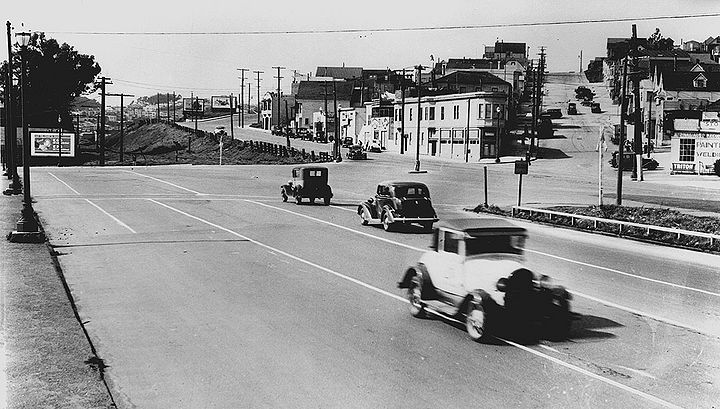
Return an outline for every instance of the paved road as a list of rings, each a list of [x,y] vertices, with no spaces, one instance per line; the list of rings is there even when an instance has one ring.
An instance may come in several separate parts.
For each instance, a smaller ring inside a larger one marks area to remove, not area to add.
[[[441,407],[479,406],[502,407],[711,407],[718,402],[720,371],[720,281],[717,276],[720,257],[532,225],[527,262],[533,269],[551,275],[575,293],[574,309],[582,315],[566,342],[545,342],[533,346],[472,344],[460,326],[437,319],[412,319],[395,283],[406,265],[414,262],[429,242],[427,233],[387,233],[377,227],[361,227],[353,210],[357,203],[371,194],[378,179],[419,179],[428,183],[441,219],[482,201],[479,168],[439,161],[425,161],[426,175],[407,175],[413,160],[379,153],[369,161],[328,164],[335,197],[330,207],[280,203],[278,188],[289,178],[290,166],[182,166],[139,168],[39,168],[32,174],[37,207],[89,332],[108,367],[108,380],[121,407]],[[590,197],[596,186],[554,176],[529,183],[527,195],[543,202],[554,195]],[[511,167],[504,165],[489,168],[490,194],[494,202],[513,203],[516,184]]]

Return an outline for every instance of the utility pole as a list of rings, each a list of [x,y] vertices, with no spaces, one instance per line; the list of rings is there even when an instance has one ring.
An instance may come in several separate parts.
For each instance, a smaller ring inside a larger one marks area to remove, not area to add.
[[[633,147],[635,158],[632,175],[632,179],[638,181],[643,181],[642,164],[642,134],[641,121],[642,123],[640,100],[640,82],[637,46],[637,28],[634,23],[632,26],[632,34],[630,52],[632,53],[633,65],[633,72],[632,79],[633,87],[634,111],[633,115],[634,129]]]
[[[327,122],[328,112],[327,90],[327,81],[323,81],[324,101],[324,117],[323,130],[325,134],[324,137],[326,140],[328,137],[327,126],[328,120]]]
[[[406,141],[405,134],[405,103],[406,91],[405,87],[406,71],[405,69],[402,70],[401,87],[401,132],[400,139],[401,137],[400,146],[400,153],[403,154],[405,153],[405,145]]]
[[[106,85],[111,84],[110,80],[111,79],[103,76],[101,79],[101,102],[100,125],[99,145],[100,151],[100,166],[105,166],[105,134],[106,130],[105,115],[106,117],[105,110]]]
[[[176,95],[174,91],[173,94],[173,122],[176,122]]]
[[[169,93],[166,93],[166,102],[167,118],[168,123],[170,120],[170,106],[169,97]]]
[[[230,93],[230,127],[231,139],[234,139],[234,135],[233,112],[233,95],[234,94]],[[221,147],[222,145],[222,138],[221,140]],[[239,114],[242,116],[242,113]]]
[[[130,97],[134,97],[134,95],[121,93],[119,94],[106,94],[106,96],[119,96],[121,104],[120,119],[120,152],[119,161],[123,163],[124,157],[124,97],[126,96]]]
[[[535,110],[536,114],[535,120],[539,119],[541,115],[542,109],[543,83],[544,79],[545,59],[545,47],[541,45],[540,50],[540,60],[539,60],[535,78],[536,82],[536,94],[535,102],[536,106]],[[536,138],[535,142],[536,156],[539,149],[539,138]]]
[[[159,124],[161,119],[160,112],[160,93],[157,93],[157,120]]]
[[[277,79],[277,100],[278,98],[277,111],[278,114],[277,119],[277,125],[280,129],[281,106],[281,97],[280,82],[283,77],[280,74],[280,70],[286,67],[274,66],[273,69],[277,69],[277,76],[273,77]],[[286,143],[287,147],[290,147],[290,140],[289,133],[286,133]]]
[[[535,83],[533,82],[531,97],[532,106],[531,109],[531,128],[530,141],[526,155],[528,163],[531,157],[533,148],[533,144],[535,140],[536,134],[537,116],[535,98],[536,100],[535,89],[536,91]],[[532,60],[530,61],[529,76],[535,81],[536,76],[536,72],[534,68],[534,64]]]
[[[580,50],[579,59],[579,73],[582,74],[583,70],[583,50]]]
[[[17,170],[17,162],[16,162],[18,150],[17,141],[17,130],[13,122],[12,109],[12,69],[10,69],[12,61],[12,46],[11,23],[7,20],[8,60],[9,68],[7,74],[5,91],[6,103],[5,101],[6,113],[5,131],[7,176],[11,181],[7,190],[4,191],[5,194],[21,194],[22,188]]]
[[[257,115],[258,119],[257,120],[258,124],[261,124],[261,119],[260,98],[260,83],[261,79],[259,75],[263,73],[263,71],[252,71],[256,74],[257,78],[256,80],[257,82]]]
[[[622,160],[624,155],[625,135],[625,119],[627,108],[626,98],[627,86],[627,57],[625,57],[623,61],[622,91],[620,103],[620,130],[618,154],[616,158],[616,162],[618,166],[617,180],[616,203],[617,207],[622,205],[622,179],[623,175]]]
[[[239,94],[240,100],[240,109],[239,113],[240,121],[239,119],[240,127],[244,129],[244,83],[245,71],[249,71],[249,69],[243,68],[238,68],[237,70],[241,71],[241,90]],[[231,104],[232,106],[232,101]]]
[[[340,152],[340,148],[338,126],[339,124],[337,118],[338,110],[337,106],[337,102],[336,81],[333,81],[333,97],[334,103],[333,122],[334,142],[334,146],[335,162],[341,162],[342,160]]]
[[[417,106],[418,110],[417,115],[417,124],[416,147],[416,153],[415,172],[420,172],[420,161],[419,157],[420,153],[421,117],[422,113],[421,108],[421,79],[422,71],[425,67],[421,65],[416,65],[417,75]]]

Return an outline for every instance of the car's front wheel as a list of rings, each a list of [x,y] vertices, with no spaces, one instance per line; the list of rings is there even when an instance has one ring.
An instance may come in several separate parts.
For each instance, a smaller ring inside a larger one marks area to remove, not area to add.
[[[387,213],[383,213],[382,218],[382,222],[383,228],[384,230],[389,232],[393,230],[393,223],[390,222],[389,217]]]
[[[478,342],[487,338],[488,334],[488,320],[487,313],[481,301],[476,300],[469,303],[468,304],[466,315],[466,329],[471,339]]]
[[[407,290],[407,298],[409,302],[410,307],[409,308],[410,312],[413,317],[422,318],[426,316],[425,308],[421,300],[422,292],[422,274],[419,272],[415,272],[415,273],[411,280],[410,285]]]
[[[298,196],[295,196],[295,200],[297,205],[301,204],[302,200],[302,197],[300,195],[296,195]]]
[[[359,206],[358,209],[357,213],[358,213],[360,219],[361,225],[366,226],[369,224],[369,220],[370,218],[369,213],[365,207],[363,206]]]

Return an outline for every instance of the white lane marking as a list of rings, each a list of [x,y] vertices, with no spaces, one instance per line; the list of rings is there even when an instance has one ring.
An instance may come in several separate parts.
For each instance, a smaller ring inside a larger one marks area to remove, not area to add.
[[[280,254],[292,259],[303,263],[378,293],[392,298],[401,302],[408,303],[406,299],[379,288],[304,259],[281,250],[245,236],[232,230],[206,220],[152,199],[146,199],[152,202],[190,218],[206,224],[264,248],[273,253]],[[587,370],[514,342],[500,338],[497,338],[510,345],[539,357],[545,359],[569,369],[623,390],[632,394],[669,408],[680,408],[680,407],[641,391],[591,372]]]
[[[556,353],[560,353],[561,352],[556,349],[551,347],[543,344],[539,344],[539,347]]]
[[[717,297],[720,297],[720,293],[716,293],[705,290],[689,287],[682,285],[663,281],[628,273],[614,269],[570,259],[535,250],[526,249],[526,251],[545,256],[576,264],[607,271],[621,275],[655,283],[669,286],[685,290],[697,292]]]
[[[64,181],[59,178],[54,174],[50,172],[48,172],[49,174],[57,180],[64,185],[74,193],[79,196],[80,194],[78,191],[73,188],[68,184]]]
[[[134,234],[138,233],[129,226],[120,220],[116,217],[112,215],[93,202],[86,198],[85,197],[85,201],[93,206],[112,219],[118,224],[123,227],[127,229]],[[74,189],[51,172],[47,172],[52,176],[67,187],[77,195],[80,196],[80,193]]]
[[[317,218],[292,211],[253,200],[244,200],[247,202],[256,204],[262,206],[285,212],[324,224],[330,225],[337,228],[348,231],[385,242],[420,252],[425,252],[426,250],[384,238],[343,226]]]
[[[665,318],[652,314],[641,311],[595,297],[572,290],[571,292],[573,296],[578,296],[602,304],[634,314],[675,326],[688,329],[706,335],[718,337],[718,334],[713,334],[687,324],[684,324],[674,320]]]
[[[203,195],[205,194],[183,187],[178,185],[170,182],[166,181],[147,175],[142,174],[134,171],[122,170],[123,172],[130,173],[151,179],[152,180],[172,186],[179,189],[184,190],[197,195]]]
[[[675,409],[681,409],[683,408],[654,396],[618,382],[601,376],[572,364],[566,362],[523,345],[507,340],[501,338],[497,338],[510,345],[532,354],[551,361],[552,362],[600,381],[613,386],[662,406]]]
[[[117,218],[106,211],[96,204],[91,201],[87,199],[84,200],[115,221],[116,223],[132,232],[132,233],[136,234],[137,232],[129,226]]]
[[[228,233],[262,247],[272,252],[280,254],[292,259],[309,265],[331,274],[369,289],[396,299],[404,301],[405,299],[396,295],[353,278],[334,271],[286,252],[265,244],[224,227],[170,206],[152,199],[146,199],[152,202],[178,213]]]
[[[340,210],[349,211],[355,213],[356,213],[356,210],[347,208],[346,207],[342,207],[333,205],[330,205],[331,208],[339,209]]]

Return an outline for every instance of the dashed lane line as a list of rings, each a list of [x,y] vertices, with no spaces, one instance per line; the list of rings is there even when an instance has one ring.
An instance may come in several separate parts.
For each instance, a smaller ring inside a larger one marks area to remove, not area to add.
[[[248,241],[261,247],[273,253],[277,253],[325,272],[337,277],[361,286],[375,292],[405,303],[409,302],[404,298],[359,280],[348,276],[325,267],[248,237],[229,229],[163,203],[157,201],[153,199],[147,199],[149,201],[185,216]],[[639,390],[596,374],[587,370],[520,344],[500,338],[499,339],[508,344],[531,354],[559,365],[571,370],[627,392],[667,408],[680,409],[681,407]],[[262,203],[256,202],[252,202],[262,205]]]
[[[182,190],[198,195],[204,195],[204,193],[198,192],[184,187],[170,182],[147,175],[133,171],[125,170],[121,170],[124,172],[133,174],[147,178],[158,182],[163,183]]]
[[[128,225],[117,218],[93,202],[86,198],[84,198],[85,201],[109,217],[121,226],[125,228],[134,234],[138,233]],[[50,175],[70,189],[70,190],[80,197],[80,193],[65,182],[49,171],[48,174]]]

